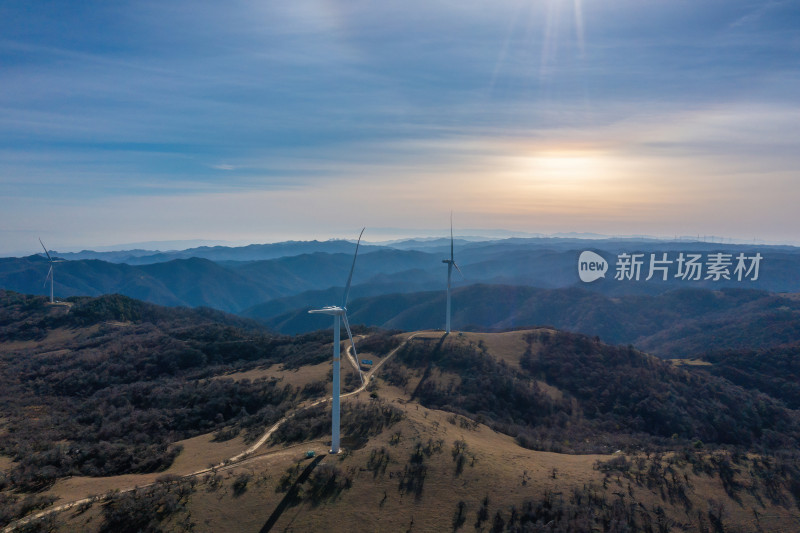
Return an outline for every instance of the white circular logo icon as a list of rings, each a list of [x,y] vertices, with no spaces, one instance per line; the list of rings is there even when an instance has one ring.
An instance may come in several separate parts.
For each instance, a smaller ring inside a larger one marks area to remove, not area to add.
[[[595,252],[589,251],[584,251],[579,255],[578,266],[578,271],[581,281],[588,283],[592,282],[600,278],[604,278],[609,265],[604,258]]]

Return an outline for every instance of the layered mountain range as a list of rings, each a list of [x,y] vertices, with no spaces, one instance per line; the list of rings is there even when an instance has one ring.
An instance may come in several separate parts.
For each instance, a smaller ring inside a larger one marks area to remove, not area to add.
[[[800,286],[800,249],[789,246],[738,245],[689,241],[664,241],[643,239],[516,238],[497,240],[461,239],[455,240],[455,255],[464,277],[454,276],[453,327],[507,328],[519,325],[549,324],[602,337],[611,342],[634,342],[654,333],[646,322],[673,321],[677,325],[685,317],[715,320],[715,314],[748,311],[769,313],[794,312],[794,301],[766,293],[794,293]],[[210,307],[256,319],[281,332],[294,333],[328,327],[321,319],[304,313],[309,307],[339,303],[355,244],[345,241],[312,241],[229,247],[206,247],[164,252],[140,250],[113,252],[50,253],[67,261],[55,265],[55,298],[117,293],[166,306]],[[362,245],[353,281],[350,308],[353,323],[410,329],[443,327],[445,269],[440,260],[449,254],[449,238]],[[46,294],[47,259],[42,254],[25,257],[0,259],[0,287],[24,293]],[[591,251],[601,260],[591,268],[604,268],[595,281],[582,283],[579,273],[581,253]]]

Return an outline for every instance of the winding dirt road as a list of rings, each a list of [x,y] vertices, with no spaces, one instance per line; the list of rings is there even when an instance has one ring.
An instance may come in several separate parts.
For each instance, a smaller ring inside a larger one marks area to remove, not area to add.
[[[331,401],[333,397],[326,397],[306,405],[302,405],[279,420],[265,431],[263,435],[251,446],[242,452],[214,466],[202,469],[179,477],[185,479],[200,476],[215,471],[224,471],[278,453],[283,452],[287,449],[308,445],[308,443],[302,443],[277,450],[268,454],[263,454],[257,457],[250,457],[265,444],[276,430],[285,422],[305,410]],[[54,513],[65,511],[80,505],[94,502],[103,499],[95,496],[64,503],[25,517],[9,524],[1,532],[9,533],[28,523]],[[363,373],[364,379],[360,387],[346,394],[342,394],[341,398],[351,397],[364,391],[369,384],[376,372],[406,344],[421,332],[417,332],[410,335],[399,345],[390,352],[367,372]],[[154,482],[142,485],[118,489],[118,495],[154,485]],[[346,354],[352,366],[358,371],[359,369],[358,362],[351,352],[351,345],[346,346]]]

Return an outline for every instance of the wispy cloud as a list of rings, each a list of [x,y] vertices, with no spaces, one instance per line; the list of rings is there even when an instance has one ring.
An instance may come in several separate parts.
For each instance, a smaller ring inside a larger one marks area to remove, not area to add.
[[[400,226],[410,217],[424,225],[435,224],[434,210],[460,207],[475,223],[533,231],[548,225],[578,231],[592,219],[608,226],[714,226],[714,233],[744,231],[738,211],[747,208],[762,234],[782,232],[792,211],[786,190],[799,167],[800,47],[796,30],[800,16],[795,2],[700,4],[689,6],[669,1],[561,2],[446,2],[414,0],[402,4],[321,0],[268,4],[241,0],[220,5],[211,1],[51,4],[45,9],[20,2],[0,7],[0,185],[7,208],[0,213],[2,227],[65,226],[100,239],[103,231],[124,232],[146,205],[170,205],[146,231],[165,233],[192,219],[182,235],[160,235],[164,238],[240,238],[216,233],[270,221],[241,214],[259,200],[275,218],[303,227],[320,226],[345,203],[353,206],[344,225],[373,216],[375,224]],[[113,204],[117,222],[101,224]],[[129,235],[125,240],[151,240],[156,237]],[[296,216],[301,203],[312,218]],[[194,210],[221,215],[193,217]]]

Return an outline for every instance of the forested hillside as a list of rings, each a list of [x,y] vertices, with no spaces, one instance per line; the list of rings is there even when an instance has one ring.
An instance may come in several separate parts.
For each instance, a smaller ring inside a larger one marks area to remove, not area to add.
[[[286,493],[290,505],[311,505],[302,521],[340,507],[345,517],[366,512],[374,525],[399,513],[411,513],[424,524],[463,529],[468,504],[479,528],[487,527],[491,507],[495,531],[516,531],[511,525],[556,523],[564,531],[582,530],[576,523],[602,525],[621,519],[633,529],[684,524],[750,524],[751,518],[785,524],[800,498],[795,449],[800,441],[795,344],[751,351],[721,350],[704,353],[705,365],[678,366],[625,345],[608,345],[595,337],[540,327],[496,333],[458,333],[357,330],[359,351],[380,362],[396,348],[359,399],[346,400],[341,413],[346,454],[331,458],[292,494],[307,450],[329,446],[330,410],[324,404],[298,410],[273,432],[260,456],[230,465],[230,473],[191,474],[209,463],[185,458],[180,440],[193,450],[205,443],[250,442],[302,402],[328,395],[331,330],[290,337],[274,334],[252,321],[209,309],[165,308],[117,295],[73,299],[53,306],[43,297],[0,291],[0,503],[0,525],[51,505],[56,495],[74,499],[71,482],[79,478],[83,497],[109,481],[101,507],[91,497],[78,508],[34,522],[38,530],[118,531],[127,527],[189,531],[201,524],[257,530]],[[710,312],[735,313],[744,306],[773,309],[772,296],[759,293],[684,294],[676,300]],[[116,492],[135,482],[116,475],[160,473],[183,462],[179,475],[152,474],[144,491]],[[731,519],[721,501],[748,503]],[[352,389],[359,379],[352,372],[344,377],[344,390]],[[456,513],[441,518],[443,503]],[[295,386],[284,378],[303,375]],[[553,499],[554,491],[572,496]]]
[[[296,337],[272,336],[250,321],[208,309],[165,308],[115,295],[74,300],[71,306],[51,306],[44,298],[0,291],[0,410],[0,452],[16,461],[7,479],[0,482],[26,490],[42,489],[63,475],[104,475],[162,470],[180,451],[170,446],[172,442],[232,425],[257,432],[275,420],[294,402],[299,391],[270,379],[237,381],[207,378],[259,364],[302,365],[326,360],[330,352],[329,336],[319,333]]]
[[[701,356],[709,365],[702,365],[699,369],[714,375],[722,377],[746,389],[757,390],[782,401],[791,409],[800,409],[800,340],[795,343],[774,348],[759,350],[730,350],[710,351]]]
[[[722,378],[679,368],[629,347],[609,346],[589,337],[543,329],[537,331],[516,333],[524,338],[526,347],[509,357],[497,358],[483,342],[470,341],[470,335],[444,339],[416,340],[403,348],[387,371],[388,381],[409,388],[412,397],[427,407],[447,410],[474,418],[516,438],[520,444],[534,449],[575,453],[606,453],[618,448],[644,446],[653,449],[674,447],[678,442],[735,445],[749,448],[790,449],[800,442],[800,418],[781,401],[755,391],[745,390]]]
[[[453,290],[453,328],[471,330],[499,330],[536,325],[548,325],[560,329],[600,337],[603,341],[614,344],[633,344],[638,348],[661,357],[686,357],[704,352],[713,347],[717,349],[761,349],[793,342],[800,338],[800,301],[792,295],[782,295],[753,290],[727,289],[716,291],[701,289],[683,289],[656,295],[634,295],[610,297],[583,288],[543,289],[528,287],[477,284]],[[351,322],[374,326],[412,330],[443,327],[446,296],[443,290],[423,293],[395,294],[354,300],[349,306]],[[307,307],[266,318],[259,313],[269,306],[259,306],[244,314],[259,319],[270,328],[286,333],[297,333],[326,327],[324,321],[306,313]]]

